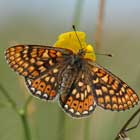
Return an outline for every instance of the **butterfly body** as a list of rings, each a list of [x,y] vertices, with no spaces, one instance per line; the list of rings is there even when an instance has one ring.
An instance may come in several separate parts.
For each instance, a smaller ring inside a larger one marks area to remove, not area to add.
[[[68,33],[63,40],[56,42],[55,47],[36,45],[18,45],[8,48],[5,53],[7,61],[11,68],[13,69],[25,78],[26,84],[32,95],[46,100],[54,100],[58,95],[60,104],[64,111],[74,118],[81,118],[87,116],[92,113],[97,105],[105,109],[119,111],[128,109],[132,107],[138,103],[139,99],[135,91],[124,82],[116,76],[104,68],[94,62],[95,58],[93,54],[93,48],[83,43],[85,47],[75,46],[76,48],[79,47],[78,51],[74,51],[65,47],[66,44],[71,45],[71,41],[67,40],[65,44],[65,39],[73,37]],[[65,45],[61,47],[63,48],[58,47],[61,43]],[[75,39],[74,44],[79,45]],[[84,39],[80,38],[82,40]]]

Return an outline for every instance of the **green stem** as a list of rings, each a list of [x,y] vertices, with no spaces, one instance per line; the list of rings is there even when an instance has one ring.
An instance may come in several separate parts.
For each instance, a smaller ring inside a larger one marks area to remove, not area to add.
[[[65,117],[66,113],[65,115],[62,111],[63,110],[59,111],[59,119],[58,128],[58,132],[59,136],[58,134],[58,140],[65,140],[66,139],[65,136],[65,130],[66,122]]]
[[[23,108],[24,109],[19,110],[18,111],[17,106],[13,99],[11,98],[9,94],[4,87],[0,84],[0,89],[2,92],[2,93],[11,105],[13,109],[17,114],[20,118],[23,126],[25,136],[25,140],[31,140],[31,137],[28,123],[27,116],[27,109],[28,105],[30,102],[32,98],[31,96],[27,99]]]
[[[22,123],[22,124],[24,131],[25,136],[25,140],[31,140],[30,129],[29,130],[28,120],[26,115],[26,111],[25,110],[21,110],[19,113]]]
[[[79,26],[80,22],[81,15],[83,6],[84,4],[84,0],[77,0],[76,6],[75,7],[75,11],[73,21],[73,23],[76,27]]]
[[[33,98],[33,96],[29,96],[25,103],[24,108],[25,112],[27,112],[27,109],[29,104]]]
[[[91,137],[90,133],[91,135],[90,130],[91,119],[89,118],[85,121],[84,132],[84,140],[87,139],[85,140],[90,140],[90,135]]]
[[[97,30],[95,35],[96,45],[98,47],[100,47],[101,43],[101,36],[103,29],[103,22],[104,16],[105,2],[107,1],[103,0],[100,0],[99,9],[99,13],[97,21],[97,29],[95,30]]]
[[[140,112],[140,107],[139,109],[134,112],[134,113],[128,120],[121,129],[115,138],[115,140],[118,140],[120,134],[125,132],[125,131],[128,126],[132,121],[133,119],[134,121],[134,119]]]
[[[27,110],[28,106],[32,99],[32,96],[29,96],[25,103],[25,104],[23,108],[23,109],[20,110],[19,113],[22,123],[25,135],[25,140],[31,140],[30,128],[29,127],[28,121],[27,117],[28,119],[27,114]]]
[[[4,87],[0,84],[0,89],[2,92],[2,93],[11,105],[13,109],[17,112],[17,109],[16,104],[13,100],[9,95],[9,94]]]

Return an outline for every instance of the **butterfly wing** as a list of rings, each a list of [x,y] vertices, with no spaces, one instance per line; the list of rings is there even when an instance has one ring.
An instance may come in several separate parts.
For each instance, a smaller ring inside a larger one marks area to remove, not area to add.
[[[42,99],[48,100],[52,100],[56,97],[59,85],[59,74],[62,69],[61,65],[58,66],[50,70],[45,74],[36,79],[33,79],[25,78],[25,81],[28,88],[32,94],[34,96],[38,97]]]
[[[17,45],[7,49],[5,54],[6,58],[7,61],[11,68],[19,74],[25,77],[27,77],[31,79],[34,79],[42,75],[51,69],[51,68],[56,67],[57,64],[65,62],[65,60],[69,58],[69,57],[72,53],[72,51],[65,49],[58,48],[46,46],[34,45]]]
[[[72,83],[67,85],[69,86],[63,89],[67,89],[65,90],[61,90],[61,93],[59,98],[60,104],[64,111],[70,115],[71,116],[77,118],[81,118],[86,116],[92,113],[94,110],[96,106],[95,101],[92,90],[89,84],[86,73],[80,71],[80,72],[78,75],[73,69],[73,74],[69,75],[69,79],[71,78]],[[67,82],[69,81],[65,81],[66,86],[67,84]],[[64,85],[63,82],[62,85]]]
[[[128,109],[132,107],[136,104],[137,104],[139,99],[137,95],[134,90],[130,87],[124,82],[116,76],[104,68],[96,64],[90,65],[92,64],[89,64],[90,78],[91,83],[94,95],[96,99],[96,103],[103,108],[106,109],[119,111]]]

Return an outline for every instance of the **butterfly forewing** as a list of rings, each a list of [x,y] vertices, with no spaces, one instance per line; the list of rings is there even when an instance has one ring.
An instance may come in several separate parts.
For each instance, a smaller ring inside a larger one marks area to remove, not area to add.
[[[63,63],[72,52],[70,50],[58,48],[46,46],[34,45],[16,45],[18,46],[14,46],[7,49],[5,55],[6,55],[6,59],[11,68],[13,69],[21,75],[25,77],[33,79],[36,78],[50,70],[51,68],[56,66],[56,64],[61,63]]]
[[[132,107],[136,104],[137,104],[139,99],[134,90],[131,88],[124,82],[110,72],[104,68],[96,64],[92,64],[94,65],[90,65],[90,74],[93,92],[96,99],[97,104],[103,108],[106,109],[119,111],[128,109]]]
[[[59,100],[60,100],[60,104],[66,113],[67,112],[70,116],[78,118],[84,117],[92,113],[94,110],[96,106],[96,105],[92,90],[90,86],[87,78],[87,74],[85,72],[81,72],[80,70],[79,74],[74,75],[69,75],[69,79],[70,77],[74,77],[74,80],[70,79],[73,81],[70,86],[66,88],[68,90],[61,90],[61,94]],[[65,82],[67,82],[66,80]]]

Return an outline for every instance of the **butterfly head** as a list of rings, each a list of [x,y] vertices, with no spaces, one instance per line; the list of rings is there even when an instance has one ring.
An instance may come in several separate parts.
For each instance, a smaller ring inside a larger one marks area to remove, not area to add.
[[[96,58],[93,46],[86,43],[85,38],[86,38],[86,34],[84,32],[76,31],[77,35],[77,37],[74,31],[70,32],[67,32],[60,35],[59,35],[58,39],[54,45],[56,47],[70,49],[72,52],[80,57],[82,57],[86,59],[90,59],[91,61],[95,61],[96,59]],[[78,35],[79,41],[77,38]]]

